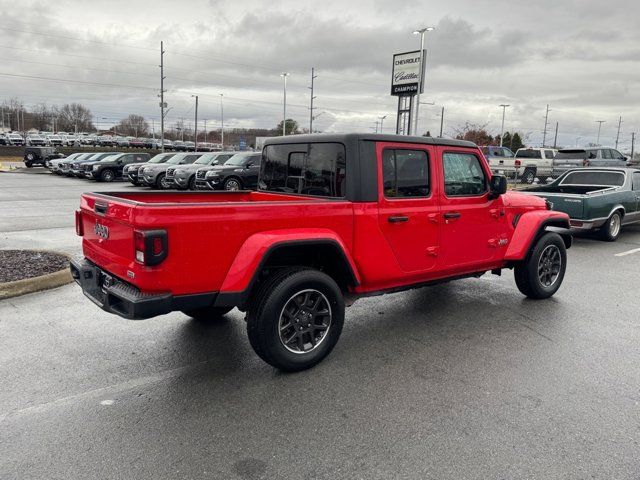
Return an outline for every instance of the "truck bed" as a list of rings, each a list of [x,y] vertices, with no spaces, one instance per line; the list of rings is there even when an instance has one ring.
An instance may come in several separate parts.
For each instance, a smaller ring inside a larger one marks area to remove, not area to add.
[[[295,228],[320,230],[331,228],[351,245],[353,234],[353,204],[347,200],[274,193],[240,191],[235,192],[139,192],[88,193],[81,196],[80,221],[83,232],[83,252],[85,257],[114,275],[146,292],[161,292],[170,284],[176,290],[169,292],[175,295],[219,290],[231,263],[244,243],[255,234],[267,235],[271,232]],[[168,256],[159,267],[150,268],[135,262],[134,231],[139,230],[152,230],[165,229],[168,239]],[[201,267],[215,265],[214,269]]]
[[[590,185],[573,185],[559,186],[549,185],[547,186],[542,186],[531,188],[524,190],[525,193],[540,193],[549,194],[572,195],[583,195],[599,193],[604,193],[608,190],[614,189],[617,187]]]

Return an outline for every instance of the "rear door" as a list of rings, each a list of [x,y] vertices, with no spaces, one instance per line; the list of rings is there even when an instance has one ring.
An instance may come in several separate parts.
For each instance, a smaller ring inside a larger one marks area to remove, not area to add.
[[[378,224],[400,267],[404,272],[413,273],[425,272],[435,268],[438,263],[439,249],[439,228],[438,185],[433,181],[435,168],[435,149],[427,145],[415,145],[380,142],[376,147],[378,163],[378,177],[379,199]]]
[[[498,252],[507,245],[506,217],[501,197],[489,200],[489,186],[490,174],[476,151],[453,147],[438,147],[438,165],[441,171],[442,187],[440,198],[441,212],[440,218],[442,227],[440,236],[442,268],[466,270],[464,267],[478,265],[498,257]]]

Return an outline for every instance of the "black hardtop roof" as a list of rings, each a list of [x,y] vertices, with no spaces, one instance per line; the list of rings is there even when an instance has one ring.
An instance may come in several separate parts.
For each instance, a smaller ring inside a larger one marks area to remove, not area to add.
[[[461,140],[401,135],[379,134],[351,133],[347,134],[312,134],[292,135],[270,138],[264,141],[264,146],[281,144],[302,143],[332,142],[339,143],[349,143],[353,141],[370,141],[435,145],[477,148],[476,144],[472,142]]]

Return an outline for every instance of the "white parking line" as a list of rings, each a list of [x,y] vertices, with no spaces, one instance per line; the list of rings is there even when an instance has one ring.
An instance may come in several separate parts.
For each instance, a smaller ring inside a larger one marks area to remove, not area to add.
[[[614,256],[618,257],[622,257],[628,255],[636,253],[640,253],[640,248],[635,248],[637,249],[634,249],[619,253],[614,255]]]

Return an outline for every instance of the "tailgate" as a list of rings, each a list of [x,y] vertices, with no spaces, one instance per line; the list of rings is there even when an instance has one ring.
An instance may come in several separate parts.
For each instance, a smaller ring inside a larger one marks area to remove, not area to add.
[[[581,195],[559,194],[544,192],[530,192],[533,194],[549,201],[553,205],[552,210],[567,213],[571,219],[583,219],[584,211],[584,204],[585,198]]]
[[[83,254],[90,260],[112,273],[124,279],[127,279],[127,271],[133,267],[134,259],[134,237],[133,216],[135,204],[118,198],[92,194],[83,194],[81,198],[81,219],[83,230]]]

